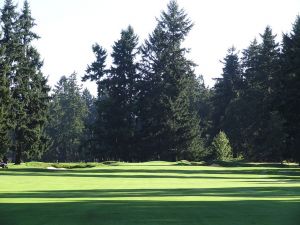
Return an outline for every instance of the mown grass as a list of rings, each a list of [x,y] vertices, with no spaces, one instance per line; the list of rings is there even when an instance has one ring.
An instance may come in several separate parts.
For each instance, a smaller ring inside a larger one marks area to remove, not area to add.
[[[300,167],[285,167],[281,165],[259,164],[246,164],[224,167],[213,164],[215,166],[202,166],[198,164],[186,162],[171,163],[167,162],[132,163],[128,164],[115,162],[102,164],[58,164],[57,167],[68,168],[64,170],[49,170],[45,168],[54,165],[36,162],[11,167],[7,170],[0,170],[0,223],[7,225],[92,225],[96,224],[113,225],[161,225],[165,224],[188,225],[300,225]]]

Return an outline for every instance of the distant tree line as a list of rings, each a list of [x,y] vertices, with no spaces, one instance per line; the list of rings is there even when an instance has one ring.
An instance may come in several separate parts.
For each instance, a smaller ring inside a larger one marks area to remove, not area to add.
[[[100,45],[96,43],[92,48],[96,59],[88,65],[82,81],[94,81],[97,85],[97,97],[92,96],[87,89],[83,90],[78,81],[76,73],[61,78],[51,93],[46,79],[41,72],[42,63],[39,54],[31,43],[39,37],[31,30],[35,25],[27,0],[19,13],[12,0],[6,0],[1,10],[0,63],[0,155],[10,155],[18,165],[22,160],[67,161],[106,161],[111,160],[134,161],[159,160],[204,160],[240,158],[256,161],[300,161],[299,143],[300,111],[300,19],[298,15],[290,33],[284,34],[282,42],[278,44],[270,26],[266,28],[259,40],[253,40],[247,49],[239,52],[232,46],[223,59],[223,72],[213,88],[206,87],[202,76],[195,74],[195,63],[186,57],[190,49],[183,47],[183,42],[194,25],[185,12],[175,1],[171,0],[167,8],[157,20],[157,25],[146,41],[140,45],[138,38],[131,26],[121,31],[120,38],[114,42],[111,55],[112,65],[107,65],[108,52]]]

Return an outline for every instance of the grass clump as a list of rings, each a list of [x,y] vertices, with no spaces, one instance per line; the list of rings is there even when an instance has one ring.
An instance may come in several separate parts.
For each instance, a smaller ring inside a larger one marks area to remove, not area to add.
[[[95,164],[91,163],[55,163],[50,165],[53,167],[58,168],[73,169],[77,169],[92,168],[96,166]]]

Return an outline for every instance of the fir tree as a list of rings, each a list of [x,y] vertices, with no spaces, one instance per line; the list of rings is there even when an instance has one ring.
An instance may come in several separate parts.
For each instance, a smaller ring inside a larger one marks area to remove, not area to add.
[[[0,47],[0,157],[5,154],[8,150],[11,141],[9,136],[10,128],[10,119],[9,115],[10,111],[10,103],[11,105],[10,97],[9,80],[7,75],[8,73],[8,66],[5,60],[4,51],[4,46],[3,48],[1,44]]]
[[[300,153],[299,149],[300,143],[300,129],[299,131],[300,123],[300,98],[299,94],[300,80],[300,16],[297,16],[296,20],[290,33],[283,36],[282,63],[282,72],[280,77],[277,82],[277,89],[279,90],[276,96],[279,100],[278,101],[278,109],[286,121],[285,125],[285,130],[287,134],[287,150],[285,153],[285,157],[295,159],[300,163]]]
[[[240,139],[241,129],[239,125],[240,120],[239,115],[236,111],[239,109],[240,99],[240,95],[243,83],[242,78],[242,71],[238,55],[235,48],[233,47],[229,49],[222,63],[224,64],[223,70],[222,77],[216,79],[216,83],[213,90],[214,92],[212,98],[214,110],[213,117],[213,122],[214,130],[212,136],[216,135],[216,132],[221,129],[225,131],[233,142],[236,151],[238,151],[240,146],[239,145]]]
[[[180,9],[176,1],[171,1],[168,5],[167,11],[163,12],[154,31],[144,45],[142,49],[142,60],[141,71],[143,75],[142,88],[140,96],[141,106],[140,120],[142,124],[142,140],[144,141],[143,148],[149,153],[157,157],[162,157],[166,159],[174,156],[180,158],[183,152],[188,151],[194,142],[199,142],[196,146],[200,147],[200,136],[199,119],[195,113],[194,102],[192,90],[187,91],[188,86],[195,82],[195,77],[193,69],[195,65],[185,57],[188,49],[182,47],[182,43],[191,29],[193,25],[184,10]]]
[[[212,147],[217,159],[220,160],[228,160],[232,159],[233,155],[232,154],[232,149],[230,145],[230,143],[226,135],[223,131],[220,131],[213,140],[212,145]]]
[[[127,161],[134,158],[133,151],[134,153],[134,141],[136,122],[136,100],[138,91],[136,83],[138,79],[137,70],[138,65],[135,61],[137,51],[138,39],[130,25],[127,29],[121,32],[121,38],[114,44],[112,56],[113,60],[113,65],[110,70],[107,81],[108,96],[110,100],[109,110],[108,125],[109,132],[113,131],[108,135],[114,139],[111,140],[112,148],[120,158]]]
[[[247,102],[248,106],[244,108],[245,115],[243,121],[243,138],[245,141],[244,146],[249,158],[256,160],[272,160],[274,161],[282,159],[282,149],[284,149],[285,137],[283,130],[283,120],[276,109],[274,107],[275,85],[279,75],[280,69],[280,63],[279,58],[280,54],[279,49],[279,45],[275,40],[276,35],[273,35],[270,27],[267,27],[261,36],[262,40],[261,44],[258,45],[256,41],[251,44],[248,50],[244,51],[243,63],[245,72],[244,74],[246,87],[242,95],[244,102]]]
[[[77,82],[76,74],[74,73],[68,77],[62,76],[55,88],[53,98],[50,109],[51,121],[47,127],[47,133],[52,140],[52,144],[45,158],[55,161],[74,161],[79,160],[82,154],[80,154],[80,149],[84,133],[85,125],[84,121],[87,113],[87,105],[81,95],[81,88]]]
[[[88,81],[86,80],[95,81],[97,85],[97,88],[98,98],[102,98],[105,94],[105,88],[103,84],[102,85],[101,80],[106,73],[107,72],[105,68],[106,67],[105,62],[107,57],[107,53],[105,49],[98,44],[97,43],[92,46],[93,53],[95,54],[96,60],[89,65],[87,66],[86,73],[82,78],[82,81]]]
[[[89,66],[88,65],[87,74],[83,79],[97,80],[98,88],[98,99],[97,104],[98,118],[96,131],[97,135],[99,151],[98,158],[107,159],[119,159],[130,160],[134,158],[132,155],[132,150],[135,146],[133,145],[134,141],[136,121],[136,100],[138,89],[136,85],[138,77],[137,74],[137,64],[135,60],[137,49],[138,40],[131,26],[121,32],[121,38],[114,43],[112,56],[113,60],[113,65],[110,70],[105,70],[105,66],[104,62],[106,57],[106,52],[99,47],[96,52],[96,61]],[[102,76],[106,73],[106,77]]]
[[[92,161],[94,160],[94,156],[95,148],[97,144],[95,132],[95,126],[97,126],[96,121],[97,123],[97,115],[96,98],[87,90],[89,89],[85,89],[82,93],[82,99],[85,104],[85,106],[87,110],[86,114],[84,117],[84,129],[83,134],[81,139],[80,152],[80,158],[86,161]]]
[[[47,139],[44,135],[43,129],[47,118],[47,112],[49,99],[48,94],[50,89],[47,85],[47,79],[42,75],[41,68],[43,64],[37,51],[32,45],[32,41],[37,39],[39,37],[31,30],[35,25],[34,20],[31,16],[31,12],[27,1],[25,1],[22,12],[21,13],[17,20],[17,29],[16,34],[18,37],[18,46],[15,51],[20,50],[20,54],[17,60],[18,62],[13,79],[12,92],[13,106],[13,118],[15,122],[14,133],[14,137],[15,163],[20,164],[22,158],[39,158],[47,146]]]

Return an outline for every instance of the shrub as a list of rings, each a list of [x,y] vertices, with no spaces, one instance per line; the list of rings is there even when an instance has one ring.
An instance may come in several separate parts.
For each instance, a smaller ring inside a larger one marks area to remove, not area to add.
[[[216,136],[213,140],[212,144],[212,148],[218,160],[229,160],[233,158],[232,150],[229,140],[226,135],[223,131],[220,131],[220,133],[216,135]]]

